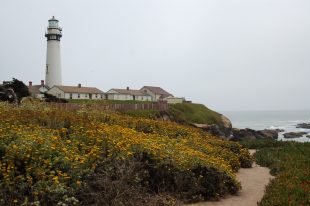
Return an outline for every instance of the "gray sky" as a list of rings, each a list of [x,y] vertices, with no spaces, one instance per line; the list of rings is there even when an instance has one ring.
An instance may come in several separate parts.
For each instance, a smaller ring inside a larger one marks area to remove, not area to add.
[[[63,85],[76,85],[80,83],[85,86],[95,86],[104,91],[114,88],[123,88],[127,86],[138,89],[145,85],[160,86],[176,96],[183,96],[192,101],[203,103],[215,110],[263,110],[310,109],[310,0],[304,0],[129,0],[92,1],[88,0],[55,0],[51,1],[33,0],[0,0],[0,80],[10,80],[13,76],[27,83],[31,79],[36,85],[44,78],[46,55],[46,40],[44,36],[48,21],[53,15],[60,21],[63,32],[61,47],[63,78]]]

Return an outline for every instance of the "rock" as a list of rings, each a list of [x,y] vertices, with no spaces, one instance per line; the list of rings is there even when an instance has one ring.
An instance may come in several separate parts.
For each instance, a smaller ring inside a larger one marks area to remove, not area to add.
[[[206,124],[193,124],[195,127],[200,128],[209,133],[213,135],[222,137],[226,137],[224,132],[220,130],[220,127],[218,125],[214,124],[210,125]]]
[[[224,133],[226,137],[230,137],[232,133],[232,124],[231,122],[226,116],[222,115],[221,116],[222,123],[219,128],[221,132],[223,132]]]
[[[306,135],[306,137],[310,138],[310,135]]]
[[[226,138],[230,138],[232,133],[232,126],[231,122],[226,116],[222,115],[221,116],[221,121],[219,125],[215,124],[197,124],[193,123],[192,125],[196,127],[200,128],[209,133],[213,135],[222,137]]]
[[[233,137],[232,140],[241,140],[248,139],[246,140],[252,139],[256,139],[256,138],[255,134],[254,136],[255,130],[249,129],[250,128],[242,129],[233,128],[232,133],[233,133]]]
[[[267,129],[263,130],[255,130],[247,128],[245,129],[239,129],[233,128],[233,131],[232,129],[233,136],[232,140],[237,141],[241,140],[260,139],[277,139],[278,137],[279,130],[271,130]]]
[[[304,135],[308,133],[306,132],[290,132],[283,134],[285,138],[298,138],[303,136]]]
[[[283,129],[276,129],[274,130],[278,132],[278,133],[286,131]]]
[[[301,124],[297,124],[296,127],[299,128],[310,129],[310,123],[299,123]]]
[[[278,133],[283,131],[281,130],[270,130],[267,129],[258,131],[257,130],[258,136],[259,134],[258,139],[277,139],[278,137]]]

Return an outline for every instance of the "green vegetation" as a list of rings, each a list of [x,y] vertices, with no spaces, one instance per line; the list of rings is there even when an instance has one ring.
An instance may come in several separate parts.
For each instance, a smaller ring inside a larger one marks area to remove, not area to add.
[[[221,139],[206,133],[199,129],[167,121],[160,121],[118,114],[111,112],[99,111],[92,107],[70,108],[60,108],[55,104],[48,104],[37,102],[26,102],[17,107],[6,103],[0,103],[0,205],[91,205],[109,205],[113,206],[124,205],[178,205],[178,200],[189,202],[211,199],[217,199],[227,194],[235,194],[240,188],[240,184],[236,179],[235,173],[242,167],[250,167],[252,160],[248,150],[237,143]]]
[[[281,147],[286,146],[288,142],[279,141],[270,139],[257,139],[253,140],[243,140],[238,142],[247,148],[252,149],[270,148]]]
[[[267,187],[265,195],[259,204],[259,206],[292,205],[310,205],[310,143],[285,142],[270,140],[266,141],[262,140],[259,141],[255,140],[243,142],[241,143],[250,148],[260,149],[254,156],[258,164],[271,168],[271,174],[276,176]]]
[[[124,114],[134,117],[139,117],[151,119],[156,119],[160,117],[161,117],[161,112],[157,110],[130,110],[126,111],[121,111],[122,114]]]
[[[184,103],[177,104],[169,104],[168,111],[146,110],[139,110],[123,111],[120,113],[136,117],[140,117],[154,119],[159,119],[164,117],[162,116],[167,116],[169,119],[178,123],[187,124],[191,125],[192,123],[203,124],[215,124],[222,126],[221,114],[211,110],[202,104]]]
[[[100,100],[84,99],[71,99],[70,98],[69,103],[84,104],[141,104],[150,103],[152,102],[145,101],[129,100]]]
[[[202,104],[184,103],[179,103],[181,104],[177,104],[169,105],[169,108],[168,112],[175,120],[177,122],[195,123],[200,124],[216,124],[220,125],[221,123],[221,116],[220,114],[216,112],[211,110]]]
[[[153,103],[149,101],[144,101],[132,100],[106,100],[104,101],[108,104],[142,104]]]
[[[19,100],[21,100],[23,97],[30,96],[30,94],[28,88],[23,82],[18,80],[18,79],[13,78],[11,82],[3,87],[8,88],[12,88],[16,94]]]
[[[222,125],[221,114],[211,110],[202,104],[184,103],[177,104],[169,104],[169,108],[167,112],[162,112],[155,110],[139,110],[121,111],[122,114],[124,114],[135,117],[140,117],[153,119],[160,118],[164,115],[166,115],[172,120],[179,123],[192,124],[192,123],[203,124],[216,124],[220,126]],[[125,100],[126,101],[120,100],[74,100],[70,99],[68,103],[87,104],[143,104],[152,103],[147,101]]]

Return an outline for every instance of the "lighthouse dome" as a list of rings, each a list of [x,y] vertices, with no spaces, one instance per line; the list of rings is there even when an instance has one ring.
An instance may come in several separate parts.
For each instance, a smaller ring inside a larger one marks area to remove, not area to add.
[[[58,21],[53,15],[52,18],[47,21]]]
[[[49,22],[49,28],[58,28],[58,22],[60,22],[56,19],[55,19],[54,15],[52,18],[48,20]]]

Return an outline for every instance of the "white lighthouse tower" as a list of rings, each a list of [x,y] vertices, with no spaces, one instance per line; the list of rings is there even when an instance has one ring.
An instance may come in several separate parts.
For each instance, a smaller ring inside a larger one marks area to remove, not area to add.
[[[48,20],[48,25],[47,30],[45,36],[47,39],[47,45],[46,66],[46,78],[45,76],[46,85],[50,88],[51,88],[55,85],[62,85],[61,63],[60,48],[60,39],[62,36],[62,29],[59,27],[58,22],[59,22],[53,15],[52,19]]]

